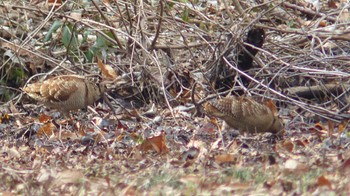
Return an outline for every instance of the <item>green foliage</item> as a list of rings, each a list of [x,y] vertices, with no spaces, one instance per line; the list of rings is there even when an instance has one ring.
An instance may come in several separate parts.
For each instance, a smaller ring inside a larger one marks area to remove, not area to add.
[[[256,184],[263,184],[268,178],[268,177],[265,172],[259,171],[255,174],[254,179]]]
[[[55,21],[49,30],[44,39],[45,42],[52,40],[53,42],[53,34],[58,33],[61,29],[60,39],[60,43],[67,49],[68,53],[74,57],[79,57],[80,59],[82,53],[84,56],[84,61],[91,63],[95,56],[101,56],[101,52],[104,50],[108,50],[113,45],[101,35],[96,33],[90,29],[86,28],[77,28],[76,24],[68,22],[63,23],[62,21]],[[105,34],[113,39],[113,34],[109,31],[104,31]],[[88,38],[90,36],[96,36],[96,40],[91,43]],[[87,49],[82,50],[82,46],[87,46]]]
[[[260,7],[255,7],[250,11],[257,13],[261,13],[262,11]]]
[[[208,29],[205,23],[201,22],[199,24],[199,28],[205,31],[208,31]]]
[[[287,26],[290,28],[296,28],[297,27],[294,21],[293,20],[289,20],[288,22],[287,20]]]
[[[86,58],[87,58],[88,62],[92,62],[94,56],[101,56],[100,52],[103,50],[107,50],[111,45],[111,43],[101,35],[99,34],[98,33],[97,38],[95,44],[90,48],[89,49],[85,54]],[[112,38],[113,38],[112,32],[108,31],[105,32],[105,34]]]
[[[1,76],[0,85],[3,86],[7,87],[18,88],[24,85],[24,83],[28,76],[24,69],[22,67],[12,66],[5,65],[3,71],[2,69]],[[8,101],[15,96],[15,92],[14,92],[8,88],[1,88],[0,93],[0,100],[5,102]]]
[[[52,39],[52,37],[53,33],[54,33],[62,26],[62,22],[60,21],[54,21],[54,22],[46,35],[44,39],[44,42],[46,42]]]
[[[196,194],[198,191],[199,185],[197,183],[191,182],[187,182],[189,183],[186,183],[182,189],[183,193],[183,195],[196,195]]]
[[[299,178],[302,192],[306,193],[310,187],[311,186],[316,182],[318,177],[322,174],[322,172],[320,168],[316,168],[316,170],[310,170],[310,171],[305,173],[301,178]]]
[[[241,182],[247,182],[255,178],[253,178],[254,173],[249,169],[245,169],[241,168],[240,169],[234,168],[227,168],[226,170],[225,168],[224,174],[226,174],[226,176],[231,177],[235,179],[237,179]]]
[[[72,24],[68,23],[65,25],[64,25],[62,29],[63,29],[62,34],[62,38],[61,40],[64,45],[68,51],[74,51],[78,49],[78,45],[79,45],[77,38],[77,31],[76,33],[75,29]]]
[[[346,136],[350,138],[350,130],[348,130],[345,132]]]
[[[189,22],[189,9],[187,8],[186,7],[182,13],[182,17],[181,17],[183,21],[188,22]]]
[[[12,68],[9,74],[9,80],[15,83],[16,84],[21,84],[25,81],[24,80],[27,76],[27,75],[24,70],[24,69],[19,67],[16,67]]]
[[[236,170],[234,173],[234,177],[238,179],[242,182],[246,182],[252,179],[252,175],[251,171],[247,170]]]

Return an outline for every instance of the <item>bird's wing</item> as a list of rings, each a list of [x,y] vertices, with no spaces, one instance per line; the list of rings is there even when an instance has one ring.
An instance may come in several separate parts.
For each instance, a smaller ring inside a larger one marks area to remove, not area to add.
[[[77,91],[79,87],[80,86],[77,86],[82,84],[80,83],[85,81],[75,80],[77,79],[73,80],[69,77],[57,77],[44,81],[41,86],[40,91],[41,96],[45,97],[48,101],[53,102],[62,102],[66,101]]]

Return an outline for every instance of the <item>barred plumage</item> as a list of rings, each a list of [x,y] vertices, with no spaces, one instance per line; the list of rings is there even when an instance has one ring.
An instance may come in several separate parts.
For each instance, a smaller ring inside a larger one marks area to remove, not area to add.
[[[256,132],[269,132],[276,133],[280,132],[283,128],[283,124],[281,119],[267,106],[259,103],[249,98],[245,97],[239,97],[233,96],[231,97],[227,97],[220,99],[212,100],[204,104],[204,111],[208,114],[222,119],[230,126],[240,131],[253,133]]]
[[[88,80],[84,77],[76,75],[61,75],[42,81],[30,84],[23,88],[23,91],[27,93],[31,97],[36,100],[43,103],[46,106],[52,108],[57,109],[62,112],[66,113],[72,110],[82,109],[92,104],[100,98],[103,92],[103,87],[101,90],[100,86]]]

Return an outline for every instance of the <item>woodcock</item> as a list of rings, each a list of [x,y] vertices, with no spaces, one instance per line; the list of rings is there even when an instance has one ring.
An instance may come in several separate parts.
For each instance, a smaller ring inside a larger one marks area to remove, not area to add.
[[[27,93],[31,97],[36,100],[44,104],[45,106],[56,109],[66,114],[70,111],[85,108],[89,105],[91,105],[101,97],[104,90],[98,85],[88,80],[84,77],[76,75],[61,75],[42,81],[30,84],[23,88],[23,91]]]
[[[272,111],[275,109],[259,103],[249,98],[245,97],[238,97],[232,96],[210,101],[204,104],[204,109],[207,114],[223,119],[229,126],[242,132],[257,133],[267,132],[278,133],[283,130],[283,125],[282,121],[278,116],[276,111]]]

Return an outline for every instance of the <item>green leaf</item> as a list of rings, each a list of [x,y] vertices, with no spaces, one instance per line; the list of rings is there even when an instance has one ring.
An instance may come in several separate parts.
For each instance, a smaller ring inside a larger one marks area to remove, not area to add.
[[[189,9],[186,8],[182,14],[182,20],[186,22],[189,22]]]
[[[91,63],[92,62],[95,55],[94,55],[96,51],[92,50],[92,48],[90,48],[85,54],[86,58],[88,63]]]
[[[72,25],[68,24],[63,27],[62,38],[62,42],[68,51],[69,50],[73,50],[77,49],[78,43],[76,33],[72,31]]]
[[[112,46],[112,43],[108,41],[105,37],[99,34],[98,33],[95,44],[88,50],[85,54],[86,57],[88,62],[92,62],[93,61],[93,57],[99,55],[100,51],[104,49],[108,49],[108,47]],[[113,38],[113,36],[112,32],[108,31],[106,31],[105,34],[112,38]]]
[[[60,28],[62,24],[62,22],[60,21],[55,21],[52,25],[45,37],[44,40],[44,42],[46,42],[50,40],[52,38],[52,34],[56,32],[58,28]]]

